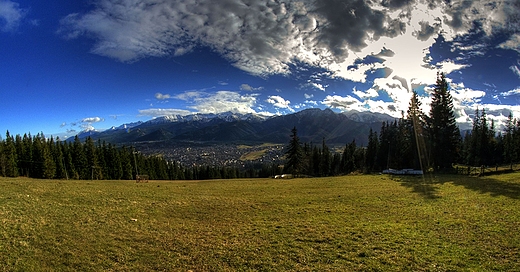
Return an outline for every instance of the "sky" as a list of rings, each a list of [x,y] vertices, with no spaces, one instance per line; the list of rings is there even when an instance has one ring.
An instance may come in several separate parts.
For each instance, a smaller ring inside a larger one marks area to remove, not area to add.
[[[520,0],[475,1],[449,0],[186,0],[0,0],[0,133],[4,136],[7,130],[13,135],[24,133],[54,135],[65,138],[87,129],[101,130],[127,123],[145,121],[162,116],[228,112],[276,115],[293,113],[308,108],[330,108],[337,112],[353,110],[386,113],[397,118],[406,112],[413,90],[419,94],[424,112],[429,112],[430,94],[438,72],[446,73],[449,82],[457,120],[462,128],[470,127],[475,110],[485,109],[488,117],[501,127],[510,113],[520,118]]]

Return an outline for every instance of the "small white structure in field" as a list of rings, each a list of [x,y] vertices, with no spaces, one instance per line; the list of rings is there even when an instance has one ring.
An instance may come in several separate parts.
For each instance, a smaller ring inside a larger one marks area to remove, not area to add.
[[[293,175],[291,174],[284,174],[280,175],[275,175],[274,178],[277,179],[288,179],[293,178]]]
[[[382,171],[383,174],[402,175],[423,175],[423,171],[422,170],[406,169],[399,170],[393,169],[387,169]]]

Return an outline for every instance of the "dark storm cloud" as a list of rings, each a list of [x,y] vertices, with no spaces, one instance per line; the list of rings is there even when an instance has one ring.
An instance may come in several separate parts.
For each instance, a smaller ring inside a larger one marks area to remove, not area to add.
[[[419,22],[421,29],[420,31],[416,32],[416,37],[420,40],[425,41],[427,40],[437,32],[435,27],[431,26],[428,22],[426,22],[422,21],[424,22]]]
[[[401,8],[407,5],[411,4],[415,2],[414,0],[383,0],[381,4],[382,4],[382,6],[390,8]]]
[[[368,5],[369,1],[357,0],[350,0],[346,1],[336,0],[326,0],[322,1],[318,1],[315,11],[324,21],[319,28],[318,39],[320,43],[325,44],[328,48],[335,56],[340,58],[348,56],[348,49],[358,51],[367,46],[367,40],[372,39],[377,39],[381,36],[386,35],[394,36],[404,31],[404,24],[398,21],[391,21],[388,28],[384,28],[384,22],[388,19],[385,13],[381,11],[373,9]]]

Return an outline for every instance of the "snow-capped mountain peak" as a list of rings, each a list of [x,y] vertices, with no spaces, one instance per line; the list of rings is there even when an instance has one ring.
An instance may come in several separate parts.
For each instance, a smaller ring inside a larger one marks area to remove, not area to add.
[[[242,120],[253,121],[261,121],[267,119],[268,117],[263,115],[251,113],[244,114],[231,112],[227,112],[217,113],[199,113],[187,115],[171,115],[158,117],[151,120],[146,123],[155,124],[178,122],[190,122],[194,121],[203,122],[208,122],[214,119],[218,119],[229,122]]]

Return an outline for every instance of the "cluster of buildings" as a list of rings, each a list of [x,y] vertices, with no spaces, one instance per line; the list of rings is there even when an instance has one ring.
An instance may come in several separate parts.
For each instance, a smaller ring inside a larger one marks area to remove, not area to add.
[[[211,144],[207,143],[189,142],[166,144],[163,143],[156,145],[148,143],[141,146],[137,145],[136,148],[145,155],[159,155],[168,160],[175,161],[184,166],[205,166],[228,167],[235,167],[242,168],[252,164],[283,164],[284,156],[284,146],[280,144],[266,145],[244,145],[217,143]]]

